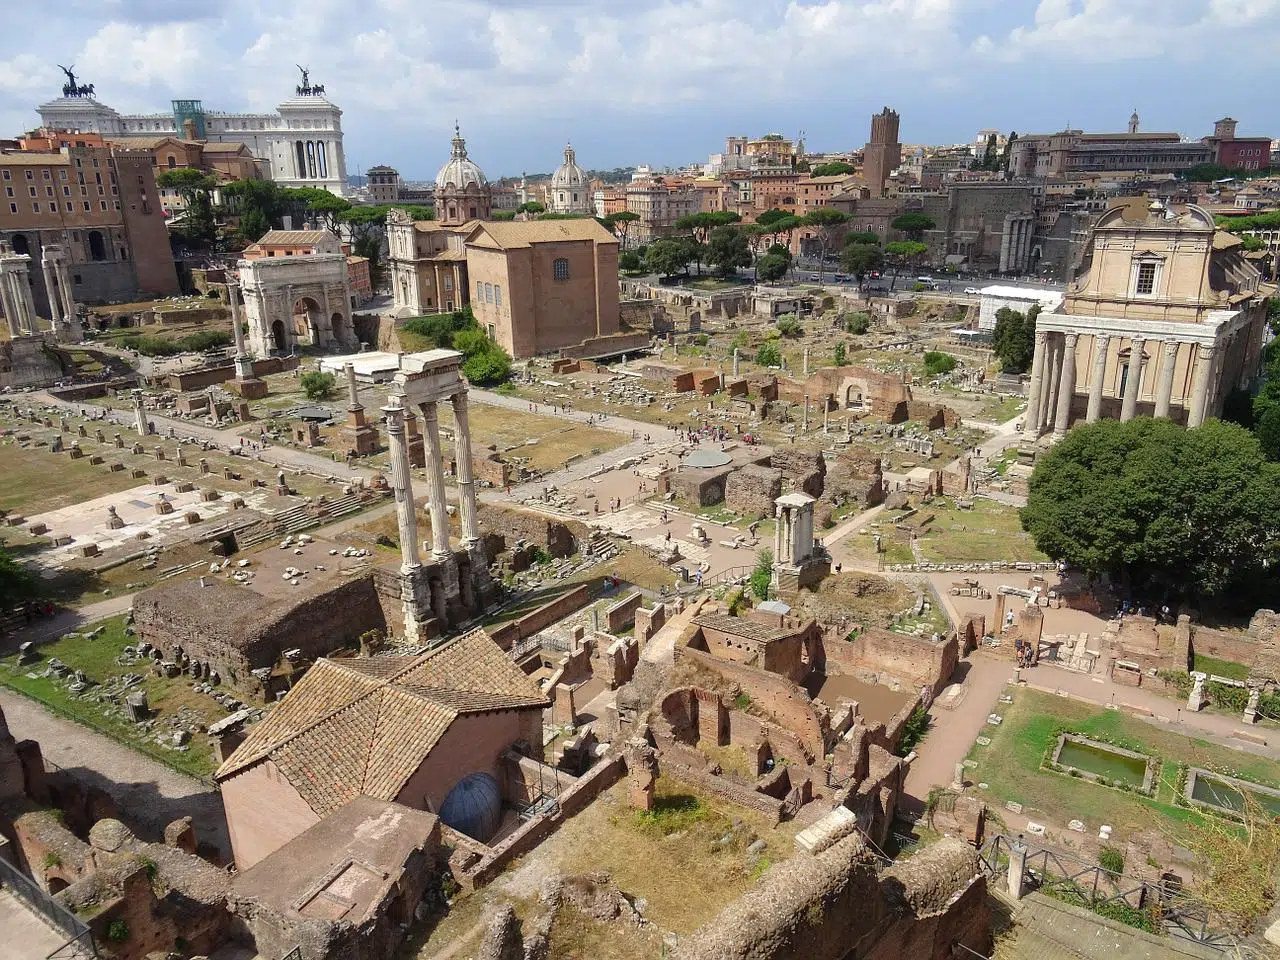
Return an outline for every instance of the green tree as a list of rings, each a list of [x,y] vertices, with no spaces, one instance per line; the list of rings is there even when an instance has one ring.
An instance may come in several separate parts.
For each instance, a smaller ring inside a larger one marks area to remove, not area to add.
[[[664,276],[671,276],[686,270],[693,257],[693,251],[690,244],[683,239],[671,238],[663,238],[652,243],[644,255],[644,266],[646,270]]]
[[[854,173],[856,169],[853,165],[842,161],[831,161],[811,168],[811,177],[820,177],[846,175]]]
[[[269,230],[278,226],[286,207],[283,189],[276,181],[249,179],[234,181],[223,186],[220,190],[223,214],[239,217],[238,235],[244,243],[256,242]]]
[[[870,315],[864,312],[854,312],[847,317],[845,321],[845,328],[848,333],[856,335],[862,335],[867,333],[870,328]]]
[[[844,248],[841,255],[841,265],[846,272],[856,278],[860,288],[864,285],[867,275],[881,270],[885,260],[885,252],[878,246],[865,243],[855,243]]]
[[[8,610],[17,604],[36,596],[38,591],[36,578],[4,548],[0,546],[0,610]]]
[[[533,215],[545,213],[547,209],[545,205],[538,201],[528,201],[519,205],[516,209],[516,214],[526,214]]]
[[[756,362],[762,366],[769,367],[780,367],[782,363],[781,353],[776,343],[764,342],[758,349],[756,358]]]
[[[767,600],[772,578],[774,559],[772,551],[766,548],[759,552],[756,564],[749,578],[749,585],[753,594],[760,600]]]
[[[154,176],[158,187],[176,191],[185,204],[185,218],[180,230],[190,243],[206,245],[216,240],[217,230],[212,201],[212,192],[218,184],[215,178],[195,168],[173,168],[163,170]]]
[[[1033,360],[1036,322],[1040,310],[1038,304],[1032,304],[1026,315],[1007,307],[1002,308],[996,312],[996,322],[992,337],[992,349],[1000,361],[1004,373],[1024,373],[1029,369]]]
[[[909,240],[918,242],[922,240],[925,232],[936,227],[935,221],[929,215],[919,212],[908,212],[895,217],[890,223],[891,228],[905,234]]]
[[[642,270],[642,262],[640,257],[635,251],[623,250],[619,256],[619,268],[628,272],[636,272]]]
[[[832,245],[836,232],[851,219],[848,213],[828,207],[818,207],[802,218],[802,225],[814,229],[819,248],[819,281],[821,285],[825,270],[827,253]]]
[[[390,207],[386,205],[363,205],[352,207],[338,215],[338,219],[350,233],[353,253],[366,258],[369,262],[371,282],[374,290],[381,289],[383,282],[382,251],[384,238],[386,217]]]
[[[619,212],[607,215],[604,219],[606,227],[612,231],[618,238],[621,246],[624,250],[628,248],[629,232],[630,226],[640,219],[639,215],[631,211],[619,211]]]
[[[957,363],[954,357],[947,353],[936,351],[926,351],[923,358],[923,368],[926,377],[934,377],[948,373],[955,369]]]
[[[781,315],[776,319],[775,326],[778,332],[784,337],[793,338],[803,335],[803,327],[798,317],[795,314],[789,313]]]
[[[920,257],[927,253],[928,248],[926,244],[922,242],[908,240],[891,242],[885,245],[884,251],[886,260],[893,265],[893,271],[890,288],[894,289],[900,272],[903,268],[918,261]]]
[[[837,367],[844,366],[847,362],[847,349],[844,341],[838,341],[833,348],[833,364]]]
[[[766,253],[756,263],[756,278],[765,283],[773,283],[785,276],[790,267],[790,259],[773,253]]]
[[[998,169],[1005,172],[1009,171],[1013,147],[1018,138],[1016,131],[1011,131],[1002,152],[999,163]]]
[[[717,211],[713,212],[701,212],[681,217],[675,221],[674,226],[677,230],[689,231],[697,242],[703,244],[709,243],[711,234],[718,228],[738,223],[741,219],[740,215],[732,211]]]
[[[853,245],[860,244],[879,246],[881,242],[879,235],[873,231],[852,231],[845,234],[844,239],[844,243],[846,247]]]
[[[320,401],[329,399],[333,394],[336,388],[336,378],[332,373],[312,371],[301,375],[300,383],[307,398],[312,401]]]
[[[1028,505],[1021,512],[1022,524],[1040,550],[1056,560],[1066,561],[1091,577],[1107,575],[1154,598],[1166,594],[1192,598],[1216,598],[1248,606],[1263,592],[1276,590],[1280,557],[1280,500],[1273,495],[1280,478],[1280,466],[1266,460],[1258,440],[1238,425],[1213,420],[1188,431],[1165,419],[1143,418],[1123,423],[1109,420],[1077,427],[1038,461],[1029,483]]]
[[[1263,452],[1269,461],[1280,461],[1280,404],[1273,403],[1264,407],[1261,415],[1257,417],[1253,430]]]
[[[716,227],[711,231],[706,246],[706,258],[722,276],[727,276],[736,272],[737,268],[751,265],[751,256],[746,236],[735,226],[725,225]]]

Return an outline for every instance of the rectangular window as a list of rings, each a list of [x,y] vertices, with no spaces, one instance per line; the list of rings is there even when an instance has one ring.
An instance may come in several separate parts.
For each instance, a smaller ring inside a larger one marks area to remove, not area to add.
[[[64,181],[68,181],[68,175],[67,170],[64,169],[59,171],[59,180]]]
[[[74,212],[74,203],[68,200],[65,205],[66,209],[66,212],[70,213]]]
[[[87,201],[83,201],[83,206],[84,212],[91,212],[91,204]]]
[[[25,179],[29,181],[34,179],[33,171],[29,170],[24,171],[25,175]]]
[[[494,291],[495,297],[495,305],[500,307],[502,304],[502,290],[500,285],[495,285]]]
[[[477,280],[476,283],[476,294],[475,298],[477,303],[483,302],[484,298],[484,286],[483,281]]]
[[[33,213],[40,213],[40,205],[38,202],[32,204]]]
[[[43,169],[42,172],[42,176],[45,181],[51,179],[51,174],[49,169]]]
[[[52,197],[54,196],[54,190],[52,186],[46,186],[46,192],[47,196]]]
[[[2,173],[3,180],[8,181],[11,179],[11,171],[8,169],[4,169]]]
[[[100,203],[101,210],[104,211],[108,210],[108,203],[103,199]]]
[[[37,197],[37,190],[34,186],[29,188],[29,193],[32,198]]]
[[[1139,295],[1150,295],[1154,292],[1156,269],[1155,263],[1140,263],[1138,269],[1136,287],[1136,293]]]
[[[18,207],[16,203],[11,202],[9,205],[10,211],[12,214],[16,214],[18,211]]]

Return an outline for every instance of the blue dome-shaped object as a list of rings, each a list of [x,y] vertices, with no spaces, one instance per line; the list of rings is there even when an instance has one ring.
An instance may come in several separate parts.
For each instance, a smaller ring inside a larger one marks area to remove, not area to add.
[[[440,819],[448,826],[481,842],[485,842],[494,835],[501,823],[502,817],[502,795],[498,784],[491,774],[480,772],[467,775],[451,789],[439,811]]]

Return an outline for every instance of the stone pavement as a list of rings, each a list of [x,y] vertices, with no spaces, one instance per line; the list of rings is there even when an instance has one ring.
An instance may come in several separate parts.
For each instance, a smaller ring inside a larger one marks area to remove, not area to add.
[[[915,814],[922,813],[930,790],[935,787],[948,785],[953,781],[955,764],[965,758],[976,737],[982,734],[988,715],[992,713],[1002,691],[1013,674],[1013,664],[1009,661],[992,656],[982,651],[974,651],[967,660],[962,660],[957,669],[964,672],[963,681],[965,696],[957,706],[948,710],[935,705],[930,710],[932,725],[926,737],[916,750],[916,757],[908,771],[904,794],[900,804],[902,810]]]
[[[63,945],[67,938],[46,921],[8,888],[0,887],[0,949],[0,960],[43,960]]]
[[[199,840],[215,845],[229,859],[230,853],[221,796],[214,786],[195,780],[86,727],[48,713],[40,704],[0,687],[0,703],[14,738],[39,740],[45,758],[85,784],[102,788],[115,799],[122,820],[136,829],[140,836],[162,843],[164,825],[180,817],[191,814]]]

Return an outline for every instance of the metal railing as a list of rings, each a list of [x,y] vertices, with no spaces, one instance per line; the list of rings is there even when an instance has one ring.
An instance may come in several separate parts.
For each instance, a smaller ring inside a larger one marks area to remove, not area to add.
[[[1116,874],[1094,862],[1081,860],[1064,853],[1045,849],[1026,849],[1023,880],[1031,890],[1039,889],[1077,899],[1085,907],[1094,911],[1111,906],[1147,913],[1155,926],[1169,936],[1193,941],[1224,952],[1239,945],[1236,935],[1219,926],[1221,919],[1213,916],[1205,904],[1182,892],[1178,882],[1152,882]],[[979,852],[985,871],[994,876],[1007,870],[1012,846],[1017,842],[1004,835],[996,835],[983,845]]]
[[[76,916],[56,901],[30,878],[4,859],[0,858],[0,885],[7,886],[16,896],[44,918],[50,925],[68,939],[50,954],[47,958],[82,956],[97,957],[97,951],[90,929]]]

